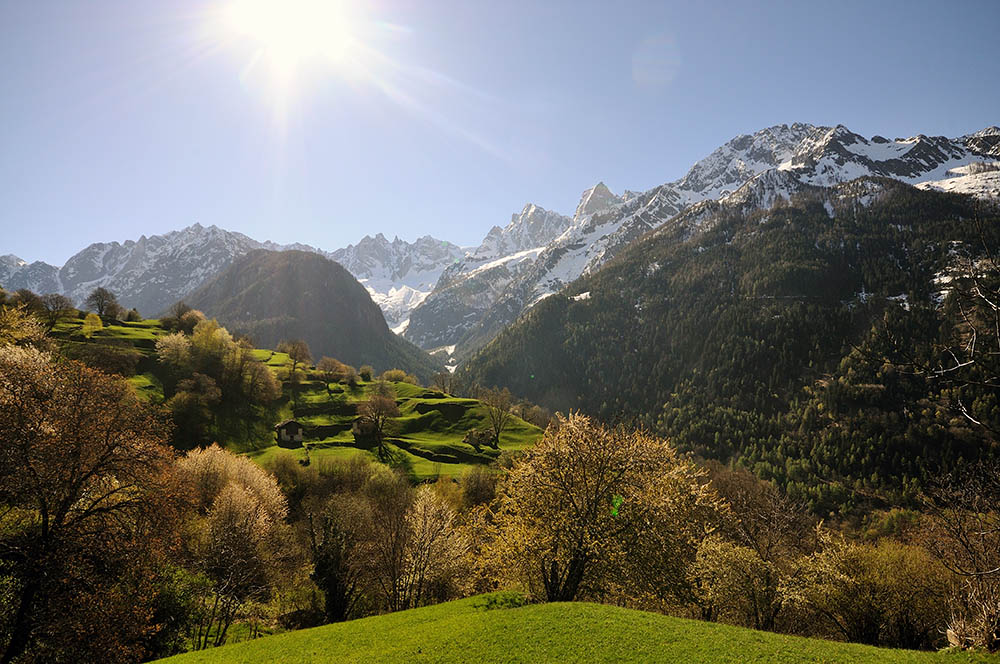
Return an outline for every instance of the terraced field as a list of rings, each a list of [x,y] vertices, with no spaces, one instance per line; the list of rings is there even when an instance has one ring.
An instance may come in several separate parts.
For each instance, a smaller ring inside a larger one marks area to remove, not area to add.
[[[541,429],[518,418],[513,417],[501,437],[499,450],[482,447],[478,451],[471,445],[462,442],[467,432],[476,428],[489,428],[487,409],[477,400],[450,396],[438,391],[402,382],[391,382],[401,416],[389,423],[387,431],[390,462],[407,470],[416,480],[459,475],[471,465],[491,463],[504,450],[521,450],[534,444],[542,434]],[[326,384],[315,371],[309,371],[306,379],[297,385],[284,381],[287,406],[282,415],[295,419],[305,427],[305,441],[302,447],[287,449],[276,444],[248,453],[256,460],[265,465],[279,455],[291,455],[298,460],[348,457],[357,454],[375,454],[372,449],[356,442],[351,432],[351,424],[357,416],[359,404],[369,397],[373,383],[361,381],[355,389],[343,384]],[[269,351],[254,351],[282,376],[288,371],[287,356]]]
[[[71,319],[67,318],[60,321],[50,333],[65,347],[71,349],[80,347],[85,344],[126,344],[139,353],[140,357],[137,367],[137,374],[129,379],[137,392],[146,399],[156,402],[163,400],[163,388],[159,379],[155,374],[155,344],[158,337],[170,333],[160,325],[159,319],[150,319],[134,322],[122,322],[105,326],[92,334],[89,339],[82,335],[82,319]]]
[[[401,415],[387,426],[389,462],[404,469],[417,481],[442,476],[459,476],[471,465],[492,463],[504,450],[514,451],[530,447],[541,437],[541,429],[513,416],[501,437],[498,451],[484,447],[478,451],[462,441],[469,430],[489,428],[487,410],[478,400],[454,397],[431,389],[396,381],[392,385]],[[350,430],[360,404],[369,397],[373,383],[361,381],[355,389],[343,384],[326,384],[316,370],[307,369],[301,382],[294,384],[288,380],[291,362],[287,354],[267,349],[256,349],[253,355],[272,369],[282,382],[283,396],[278,420],[294,418],[306,428],[303,446],[290,449],[279,447],[274,439],[250,441],[241,449],[261,464],[267,465],[280,455],[288,455],[298,460],[348,457],[361,454],[375,456],[370,447],[356,443]],[[107,325],[87,339],[81,335],[82,319],[67,319],[57,325],[52,334],[68,347],[84,344],[128,344],[141,355],[136,373],[130,380],[138,393],[153,402],[163,402],[163,386],[157,375],[155,344],[157,338],[169,333],[156,319]]]

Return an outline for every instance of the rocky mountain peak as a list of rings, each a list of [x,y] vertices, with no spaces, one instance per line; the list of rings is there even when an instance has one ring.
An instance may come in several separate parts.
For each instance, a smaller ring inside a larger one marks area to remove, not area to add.
[[[0,265],[9,266],[7,267],[14,268],[18,267],[28,264],[24,260],[12,254],[8,254],[0,256]]]
[[[753,133],[735,137],[695,164],[684,177],[668,185],[678,192],[682,204],[688,205],[702,200],[713,199],[737,189],[746,181],[764,171],[790,161],[804,142],[830,130],[830,127],[818,127],[803,123],[773,125]]]
[[[610,191],[606,185],[602,182],[598,182],[596,185],[584,191],[574,214],[574,222],[578,222],[585,217],[608,209],[615,205],[622,203],[622,199]]]
[[[546,245],[560,235],[573,222],[568,217],[548,210],[532,203],[527,203],[519,213],[513,213],[509,223],[504,228],[494,225],[487,234],[481,244],[468,254],[468,266],[472,269],[480,262],[494,259]]]
[[[962,138],[967,147],[986,157],[996,158],[1000,158],[1000,127],[994,126],[990,126]]]

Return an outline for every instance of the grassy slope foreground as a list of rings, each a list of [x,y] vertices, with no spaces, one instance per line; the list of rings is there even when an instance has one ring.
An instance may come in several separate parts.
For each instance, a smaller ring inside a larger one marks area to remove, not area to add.
[[[886,649],[775,634],[590,603],[554,603],[486,611],[483,596],[402,612],[282,634],[205,651],[184,654],[161,661],[179,664],[248,664],[253,663],[294,664],[323,661],[338,662],[857,662],[1000,662],[1000,658],[970,653],[933,653]]]

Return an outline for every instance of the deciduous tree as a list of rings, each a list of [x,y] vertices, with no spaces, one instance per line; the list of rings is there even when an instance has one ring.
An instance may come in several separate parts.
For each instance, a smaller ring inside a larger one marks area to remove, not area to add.
[[[408,374],[404,371],[400,369],[391,369],[382,373],[378,379],[391,382],[406,382],[411,384],[418,385],[420,380],[413,374]]]
[[[179,372],[189,368],[192,360],[191,352],[192,348],[190,339],[182,333],[177,332],[159,337],[155,343],[158,361]]]
[[[100,317],[96,314],[92,313],[88,313],[84,319],[81,329],[83,336],[89,339],[97,332],[103,329],[103,323]]]
[[[0,307],[0,347],[9,345],[18,346],[30,346],[43,347],[47,345],[46,331],[40,322],[22,305],[6,305]]]
[[[276,350],[283,353],[287,353],[292,362],[291,375],[295,375],[300,364],[303,365],[308,365],[312,359],[310,350],[307,343],[302,340],[286,340],[279,343]]]
[[[478,391],[477,397],[486,408],[490,425],[494,434],[494,447],[498,447],[501,434],[508,424],[512,415],[514,400],[510,392],[507,388],[500,389],[496,388],[485,388]]]
[[[704,619],[721,619],[757,629],[774,630],[786,601],[781,586],[796,573],[798,560],[808,551],[815,537],[803,507],[789,500],[774,486],[741,469],[734,470],[717,463],[709,463],[711,485],[729,506],[718,535],[708,538],[699,546],[697,557],[689,572]]]
[[[460,531],[456,526],[455,512],[439,494],[428,484],[417,489],[414,501],[407,514],[408,541],[401,608],[421,606],[430,600],[443,601],[461,594],[468,564],[465,559],[467,545]]]
[[[51,331],[61,319],[71,314],[74,310],[73,303],[66,296],[56,293],[52,293],[41,296],[40,300],[45,312],[44,315],[47,328]]]
[[[172,453],[165,445],[167,430],[164,421],[136,398],[128,383],[70,360],[52,364],[46,355],[32,348],[0,348],[0,560],[9,576],[8,597],[0,609],[4,630],[0,662],[11,662],[30,650],[44,661],[80,654],[52,652],[59,647],[63,620],[82,621],[73,628],[82,631],[87,620],[102,621],[113,613],[120,622],[113,631],[104,629],[102,640],[85,646],[104,662],[142,656],[136,633],[144,628],[140,614],[144,598],[130,595],[122,584],[145,557],[135,551],[159,536],[148,533],[149,525],[164,514],[163,507],[174,493],[169,471]]]
[[[979,463],[955,472],[943,478],[931,489],[927,502],[930,519],[930,530],[927,535],[928,547],[942,564],[960,579],[961,585],[948,626],[950,640],[961,646],[1000,650],[1000,463]]]
[[[313,568],[311,577],[324,595],[325,615],[327,622],[338,622],[346,620],[352,616],[358,602],[362,597],[363,571],[358,551],[361,544],[356,520],[359,515],[358,502],[349,497],[339,495],[327,501],[319,510],[307,510],[305,522],[308,542]]]
[[[941,626],[946,625],[948,592],[951,580],[946,570],[923,548],[886,541],[874,545],[847,541],[829,533],[822,533],[822,549],[804,560],[801,573],[784,585],[782,592],[802,610],[813,612],[834,634],[855,642],[912,649],[934,647],[942,642]]]
[[[23,288],[14,292],[11,298],[12,304],[17,305],[21,305],[27,308],[30,313],[41,316],[45,315],[45,307],[41,297],[29,289]]]
[[[720,521],[721,504],[705,482],[703,472],[681,458],[666,442],[641,432],[602,428],[584,416],[573,414],[549,428],[540,442],[519,460],[498,487],[497,502],[492,514],[494,541],[485,547],[488,558],[502,578],[519,582],[547,601],[571,601],[582,595],[593,598],[623,592],[678,598],[690,592],[686,572],[701,540]]]
[[[432,378],[432,386],[436,389],[447,394],[452,394],[454,390],[455,379],[453,374],[448,371],[442,371],[434,374]]]
[[[326,383],[334,383],[344,379],[347,373],[347,366],[334,358],[323,356],[317,365],[317,368],[321,373]]]
[[[195,372],[191,377],[180,381],[174,395],[167,401],[175,426],[174,440],[181,449],[188,449],[210,442],[210,428],[214,420],[212,408],[220,402],[222,394],[216,383],[211,377]]]
[[[84,302],[84,306],[95,311],[99,317],[104,317],[112,314],[119,307],[115,294],[109,290],[103,287],[97,287],[88,295]]]
[[[245,457],[239,457],[214,445],[206,449],[192,451],[178,462],[179,469],[192,490],[201,515],[198,536],[189,542],[190,552],[198,570],[211,581],[210,593],[204,600],[204,610],[195,635],[195,647],[200,648],[224,643],[229,629],[239,610],[246,602],[267,600],[274,588],[279,574],[288,561],[286,547],[288,531],[282,522],[287,514],[287,504],[274,477]]]
[[[361,404],[358,411],[361,419],[371,424],[374,432],[380,456],[385,456],[385,446],[384,442],[386,426],[391,419],[400,416],[400,412],[394,398],[380,394],[372,394],[369,399]]]

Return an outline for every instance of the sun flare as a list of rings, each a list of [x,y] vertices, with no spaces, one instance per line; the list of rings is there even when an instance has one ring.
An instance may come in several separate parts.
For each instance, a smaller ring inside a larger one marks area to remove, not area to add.
[[[351,18],[344,3],[337,0],[236,0],[227,7],[225,18],[229,29],[239,35],[257,42],[264,56],[282,73],[287,75],[310,59],[322,58],[336,62],[342,60],[354,41],[350,28]]]

